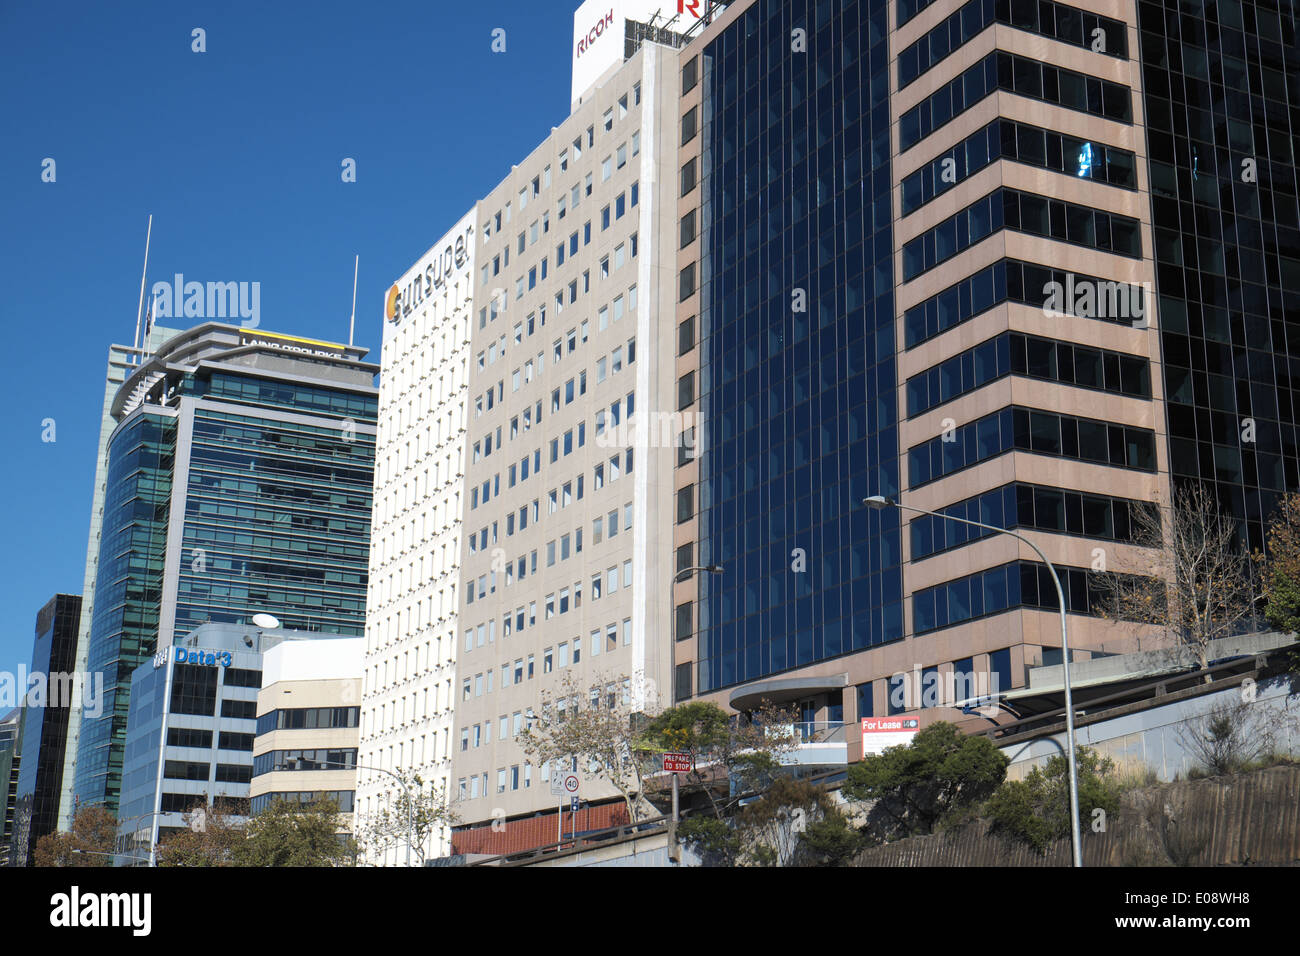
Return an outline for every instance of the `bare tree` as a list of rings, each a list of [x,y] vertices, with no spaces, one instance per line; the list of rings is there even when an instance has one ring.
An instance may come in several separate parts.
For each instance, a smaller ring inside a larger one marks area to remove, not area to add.
[[[1233,773],[1258,760],[1270,756],[1276,751],[1279,738],[1291,725],[1290,715],[1255,705],[1246,699],[1230,699],[1219,702],[1201,716],[1189,719],[1177,726],[1176,735],[1185,749],[1212,775]]]
[[[1131,510],[1132,543],[1145,550],[1138,562],[1100,572],[1093,581],[1109,618],[1160,626],[1171,639],[1171,650],[1180,662],[1192,657],[1202,670],[1208,667],[1209,644],[1215,640],[1243,632],[1255,618],[1256,579],[1250,555],[1238,538],[1238,522],[1220,510],[1215,497],[1200,484],[1178,488],[1171,504],[1135,508]]]
[[[385,788],[379,795],[379,809],[361,821],[358,831],[359,840],[369,851],[382,853],[388,850],[403,850],[409,844],[419,866],[424,864],[430,838],[437,832],[460,821],[450,808],[448,796],[441,788],[431,782],[427,784],[419,774],[411,771],[395,771],[401,783],[390,777],[381,778]]]
[[[559,685],[542,692],[538,711],[530,714],[529,724],[521,736],[524,751],[541,763],[576,761],[580,772],[592,772],[607,781],[624,799],[630,823],[655,816],[659,812],[645,797],[644,776],[650,765],[650,756],[640,749],[640,730],[649,717],[633,709],[631,697],[631,679],[593,675],[585,685],[570,672]]]

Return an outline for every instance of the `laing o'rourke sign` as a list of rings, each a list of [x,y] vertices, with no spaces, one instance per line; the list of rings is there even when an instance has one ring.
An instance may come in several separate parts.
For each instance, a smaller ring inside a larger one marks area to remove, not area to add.
[[[861,720],[863,745],[863,754],[879,754],[889,747],[910,745],[919,728],[919,718],[899,717],[864,718]]]

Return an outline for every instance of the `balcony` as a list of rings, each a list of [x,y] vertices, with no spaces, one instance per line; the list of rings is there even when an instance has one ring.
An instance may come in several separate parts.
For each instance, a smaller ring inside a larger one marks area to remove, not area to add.
[[[804,769],[844,767],[848,762],[848,740],[852,724],[842,721],[804,721],[785,726],[785,730],[791,730],[798,743],[794,750],[780,759],[783,764]]]

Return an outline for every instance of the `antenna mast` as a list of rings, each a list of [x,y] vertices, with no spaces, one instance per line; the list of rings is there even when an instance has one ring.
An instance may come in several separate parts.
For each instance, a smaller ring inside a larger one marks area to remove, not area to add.
[[[354,257],[354,283],[352,295],[352,308],[350,321],[349,336],[348,345],[353,346],[353,337],[355,322],[355,303],[356,297],[357,275],[359,264],[359,253]]]
[[[135,338],[133,342],[133,348],[137,350],[141,347],[140,338],[141,323],[143,314],[143,302],[147,272],[147,265],[151,235],[152,213],[149,216],[146,240],[146,247],[141,281]],[[138,355],[136,358],[138,364]]]

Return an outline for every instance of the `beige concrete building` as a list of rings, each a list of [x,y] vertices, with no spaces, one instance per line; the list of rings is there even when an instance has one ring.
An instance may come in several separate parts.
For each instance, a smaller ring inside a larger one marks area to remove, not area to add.
[[[306,803],[325,797],[335,801],[350,830],[354,817],[364,638],[339,638],[279,643],[263,655],[262,687],[257,697],[257,733],[253,747],[253,774],[250,787],[251,813],[255,815],[276,799]]]
[[[671,454],[645,424],[673,410],[672,323],[672,264],[678,65],[674,48],[646,43],[625,62],[609,68],[565,120],[479,204],[468,413],[465,531],[461,557],[467,594],[460,611],[453,766],[455,809],[466,824],[554,807],[547,772],[524,752],[518,738],[546,692],[568,707],[587,707],[597,698],[641,709],[660,705],[670,676],[669,607],[663,598],[672,575],[670,539],[663,534],[672,500]],[[583,782],[582,799],[612,798],[614,791],[594,780]],[[563,690],[568,678],[577,696]]]

